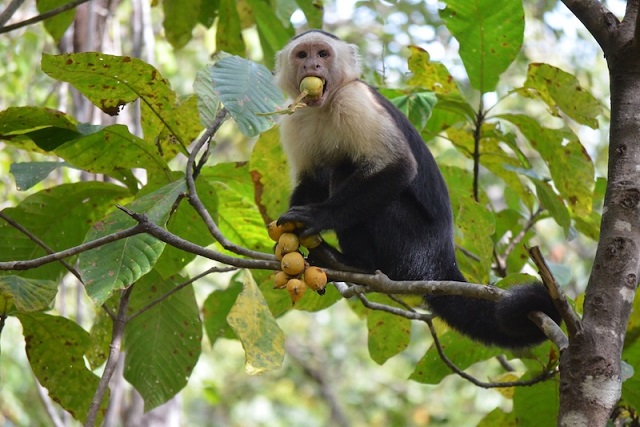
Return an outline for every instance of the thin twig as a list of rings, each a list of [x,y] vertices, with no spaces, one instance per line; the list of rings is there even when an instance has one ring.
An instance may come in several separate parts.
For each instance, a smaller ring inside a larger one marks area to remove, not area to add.
[[[6,23],[15,13],[24,2],[24,0],[12,0],[7,6],[0,14],[0,28],[2,28]]]
[[[209,150],[207,149],[197,167],[195,167],[197,154],[216,132],[226,118],[228,113],[226,109],[221,109],[216,116],[216,118],[212,124],[196,143],[192,149],[186,165],[186,177],[188,192],[188,200],[203,220],[212,236],[227,250],[237,254],[263,260],[275,261],[275,255],[251,250],[235,244],[229,240],[224,236],[198,196],[195,184],[195,179],[198,175],[208,156]]]
[[[27,270],[42,266],[48,263],[57,261],[107,244],[145,232],[145,227],[137,223],[135,226],[128,228],[80,245],[44,256],[29,260],[24,260],[0,262],[0,271],[15,270]]]
[[[533,311],[528,314],[528,318],[538,326],[549,339],[550,341],[554,343],[561,352],[568,348],[569,342],[567,337],[559,326],[548,316],[544,313],[539,311]]]
[[[29,19],[19,22],[15,24],[5,26],[0,28],[0,34],[6,33],[14,30],[20,28],[39,22],[43,21],[47,19],[60,14],[76,7],[81,4],[88,2],[90,0],[74,0],[70,2],[58,7],[41,14]]]
[[[538,268],[540,276],[548,292],[551,297],[556,308],[566,324],[569,337],[575,336],[578,332],[582,330],[582,324],[580,319],[568,302],[565,295],[560,289],[558,284],[548,267],[538,247],[536,246],[528,249],[528,253]]]
[[[113,322],[112,334],[109,355],[102,375],[90,406],[84,426],[91,427],[95,425],[97,419],[97,415],[111,378],[115,370],[121,353],[121,349],[126,323],[126,316],[131,292],[135,286],[131,286],[122,291],[116,316]]]
[[[156,305],[175,293],[203,277],[215,272],[226,272],[233,271],[237,268],[233,267],[222,268],[218,267],[213,267],[197,275],[182,283],[177,286],[151,302],[134,313],[127,317],[126,321],[128,322],[145,312],[152,308]]]

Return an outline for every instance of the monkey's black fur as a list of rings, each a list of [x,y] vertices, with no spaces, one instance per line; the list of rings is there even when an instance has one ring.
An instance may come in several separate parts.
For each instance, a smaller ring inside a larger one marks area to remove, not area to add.
[[[332,228],[336,231],[344,257],[341,262],[369,272],[380,270],[394,280],[443,280],[466,281],[456,264],[453,234],[453,217],[447,188],[435,160],[417,131],[400,111],[372,87],[359,82],[364,90],[370,91],[377,104],[381,105],[405,138],[395,144],[409,144],[411,153],[389,162],[384,168],[367,164],[367,159],[344,159],[340,162],[319,160],[313,172],[301,171],[290,201],[290,208],[278,222],[300,221],[307,225],[306,235]],[[431,310],[455,329],[483,343],[508,348],[527,347],[544,341],[546,337],[526,316],[531,311],[542,311],[558,323],[562,320],[542,284],[533,283],[514,287],[508,290],[508,296],[496,302],[459,296],[424,296]],[[343,113],[358,115],[358,110]]]

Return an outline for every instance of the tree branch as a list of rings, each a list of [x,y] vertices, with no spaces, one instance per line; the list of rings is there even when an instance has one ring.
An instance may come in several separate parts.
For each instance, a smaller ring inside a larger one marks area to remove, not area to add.
[[[0,34],[6,33],[22,27],[24,27],[47,19],[60,14],[76,7],[81,4],[88,2],[90,0],[74,0],[70,2],[46,12],[29,19],[19,22],[15,24],[0,27]]]
[[[596,41],[601,47],[605,55],[608,56],[612,47],[611,42],[613,31],[611,30],[620,25],[620,21],[607,9],[604,3],[597,0],[561,0],[565,5],[582,23],[585,27],[592,35]]]
[[[7,21],[14,15],[17,10],[24,2],[24,0],[12,0],[7,6],[0,14],[0,28],[4,27]]]
[[[557,282],[553,276],[540,252],[539,248],[536,246],[529,249],[528,250],[530,256],[538,268],[542,280],[546,288],[562,318],[566,324],[569,337],[573,337],[582,330],[582,324],[580,319],[568,302],[563,292],[561,291]],[[563,345],[567,343],[561,341]]]
[[[27,270],[42,266],[48,263],[60,260],[116,241],[125,238],[133,236],[145,232],[145,227],[139,224],[124,230],[116,232],[90,242],[85,243],[75,247],[30,260],[24,260],[0,262],[0,271],[15,270]]]
[[[91,403],[84,426],[90,427],[95,425],[99,409],[109,384],[109,382],[116,368],[121,352],[121,348],[126,322],[126,317],[130,295],[134,287],[131,286],[122,291],[116,316],[113,322],[112,335],[109,355],[106,363],[105,368]]]
[[[251,257],[255,259],[267,260],[272,261],[276,259],[274,255],[252,250],[236,245],[224,236],[198,196],[195,184],[195,179],[198,175],[200,170],[205,163],[209,152],[207,148],[197,168],[195,166],[197,154],[216,132],[226,118],[228,114],[227,110],[223,108],[218,113],[213,123],[199,139],[193,147],[188,159],[186,167],[186,177],[188,192],[188,200],[203,220],[212,236],[227,250],[237,254]]]

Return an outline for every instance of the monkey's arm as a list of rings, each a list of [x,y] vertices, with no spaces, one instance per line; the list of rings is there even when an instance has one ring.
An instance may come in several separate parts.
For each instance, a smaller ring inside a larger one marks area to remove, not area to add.
[[[303,235],[316,234],[323,230],[335,229],[337,227],[348,227],[359,221],[364,217],[372,215],[378,210],[388,205],[389,201],[408,188],[415,175],[415,164],[408,159],[405,161],[399,160],[389,164],[377,172],[371,173],[371,166],[367,164],[355,166],[350,165],[337,169],[332,179],[335,183],[328,198],[321,202],[313,202],[309,204],[295,204],[296,194],[302,186],[298,186],[292,197],[291,208],[279,218],[278,223],[294,221],[301,221],[306,227]],[[354,170],[350,173],[345,174],[346,169]],[[343,179],[339,175],[346,175]]]

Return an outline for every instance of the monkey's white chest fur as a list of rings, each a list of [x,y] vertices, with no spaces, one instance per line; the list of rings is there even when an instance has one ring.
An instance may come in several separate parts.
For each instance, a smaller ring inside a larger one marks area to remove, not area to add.
[[[333,97],[327,100],[323,106],[303,108],[291,115],[284,118],[280,124],[281,142],[290,162],[291,171],[294,179],[301,173],[314,170],[319,167],[332,165],[347,158],[357,163],[365,160],[373,170],[383,167],[396,157],[407,155],[407,145],[402,134],[398,130],[389,114],[378,104],[369,87],[360,81],[353,81],[339,89]]]

